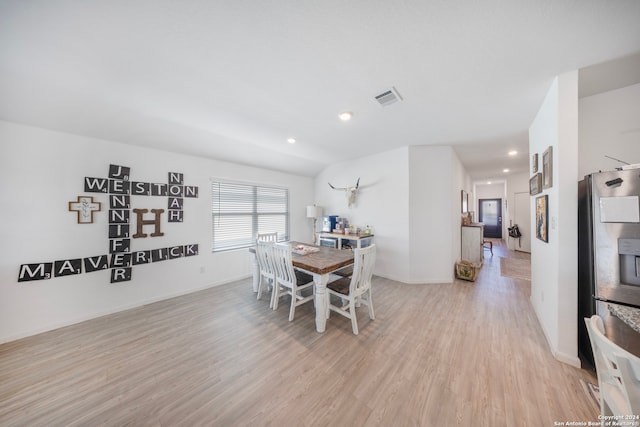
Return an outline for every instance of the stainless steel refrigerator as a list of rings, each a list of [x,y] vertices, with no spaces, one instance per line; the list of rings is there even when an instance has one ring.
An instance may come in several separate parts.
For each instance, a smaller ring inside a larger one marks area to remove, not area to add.
[[[578,184],[578,344],[579,356],[585,367],[594,368],[592,351],[583,318],[597,314],[603,318],[607,336],[622,347],[635,354],[640,356],[640,332],[636,331],[638,326],[633,317],[640,309],[640,168],[629,167],[628,169],[589,174]]]

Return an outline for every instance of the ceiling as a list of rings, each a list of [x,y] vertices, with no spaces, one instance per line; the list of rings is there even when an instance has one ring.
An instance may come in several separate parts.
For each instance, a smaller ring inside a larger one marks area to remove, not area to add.
[[[453,145],[473,179],[501,178],[503,167],[515,173],[528,171],[527,131],[555,75],[640,53],[640,3],[636,0],[487,0],[482,2],[466,0],[241,1],[181,0],[100,0],[85,2],[66,0],[0,0],[0,119],[108,140],[313,176],[331,163],[411,145]],[[374,97],[394,86],[403,99],[383,108]],[[341,111],[353,111],[352,121],[342,123],[337,116]],[[506,155],[511,148],[520,151],[514,158]],[[297,139],[295,144],[286,143],[289,136]]]

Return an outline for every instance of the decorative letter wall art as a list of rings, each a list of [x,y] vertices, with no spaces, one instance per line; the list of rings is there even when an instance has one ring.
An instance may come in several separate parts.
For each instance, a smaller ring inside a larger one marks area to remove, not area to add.
[[[84,191],[88,193],[99,193],[107,196],[109,206],[108,217],[108,254],[48,262],[20,265],[18,282],[40,280],[82,273],[83,266],[86,273],[107,269],[111,269],[111,283],[130,281],[132,277],[132,266],[198,255],[198,244],[188,244],[141,251],[132,251],[131,239],[165,236],[161,229],[161,218],[167,208],[167,222],[183,222],[185,199],[198,197],[198,187],[184,185],[184,173],[168,172],[168,183],[155,183],[130,181],[131,168],[119,165],[109,165],[108,178],[84,177]],[[77,196],[77,202],[70,201],[68,209],[72,212],[77,212],[78,224],[93,224],[94,214],[101,211],[102,202],[94,202],[93,196]],[[167,199],[156,209],[142,209],[132,208],[137,197],[162,197]],[[136,222],[136,233],[131,235],[131,222],[134,218]],[[144,232],[143,227],[151,227],[152,233]]]

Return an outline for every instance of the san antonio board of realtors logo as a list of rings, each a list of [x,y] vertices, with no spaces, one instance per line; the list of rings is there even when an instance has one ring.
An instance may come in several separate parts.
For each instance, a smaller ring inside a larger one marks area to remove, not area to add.
[[[111,283],[130,281],[132,277],[132,266],[198,255],[198,244],[190,244],[140,251],[131,251],[131,239],[165,236],[161,229],[162,215],[166,213],[164,208],[152,209],[132,209],[131,197],[167,197],[167,221],[181,223],[184,219],[184,199],[198,197],[198,187],[185,185],[183,173],[168,172],[168,183],[155,183],[130,181],[130,167],[110,164],[108,178],[84,177],[84,191],[88,193],[108,194],[109,204],[108,219],[109,223],[108,240],[109,254],[36,263],[22,264],[19,271],[18,282],[32,281],[77,274],[88,273],[111,268]],[[93,201],[93,196],[78,196],[76,201],[69,201],[69,211],[76,213],[78,218],[78,224],[92,224],[95,213],[101,211],[102,203]],[[132,234],[132,221],[135,217],[135,233]],[[144,227],[152,227],[152,233],[145,233],[150,229]]]

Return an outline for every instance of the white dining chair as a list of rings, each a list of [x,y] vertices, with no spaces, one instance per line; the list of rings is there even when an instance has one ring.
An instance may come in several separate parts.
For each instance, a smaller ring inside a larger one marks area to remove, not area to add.
[[[616,356],[618,364],[618,368],[622,374],[626,388],[628,398],[631,410],[630,414],[640,415],[640,358],[628,353],[624,354],[619,354]]]
[[[350,319],[352,324],[352,329],[354,336],[359,334],[356,313],[356,308],[361,303],[368,305],[369,316],[372,320],[375,318],[371,294],[371,280],[376,257],[376,245],[373,244],[367,247],[354,250],[354,263],[352,277],[344,277],[327,284],[328,301],[327,310],[327,318],[329,318],[330,312],[334,311]],[[342,305],[338,306],[331,303],[331,295],[340,298]]]
[[[603,321],[597,314],[589,318],[584,318],[591,343],[596,367],[600,396],[601,416],[628,416],[634,414],[640,414],[640,358],[626,351],[614,343],[605,336]]]
[[[272,297],[273,303],[273,309],[277,311],[279,300],[283,295],[291,295],[291,300],[289,316],[289,322],[294,319],[295,308],[314,299],[313,285],[314,285],[312,276],[293,268],[291,249],[290,245],[286,244],[275,244],[273,247],[273,259],[275,266],[276,279]],[[302,292],[310,288],[312,291],[310,295],[304,296]]]
[[[265,240],[257,240],[256,245],[256,256],[259,268],[259,281],[258,286],[257,299],[260,300],[264,289],[269,287],[274,288],[275,286],[275,267],[273,261],[273,250],[274,242]],[[270,307],[273,307],[273,290],[272,293]]]
[[[277,242],[277,232],[274,232],[270,233],[264,233],[258,234],[256,240],[259,241],[266,241]]]

